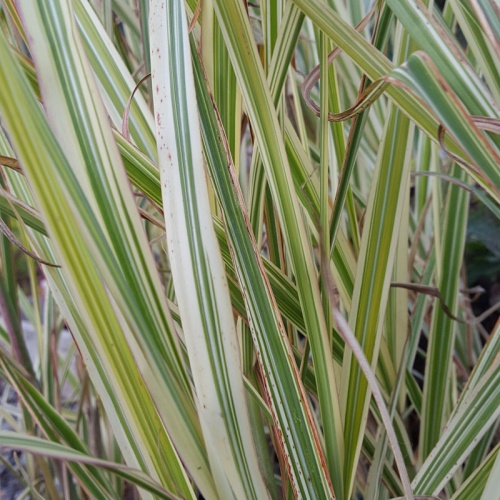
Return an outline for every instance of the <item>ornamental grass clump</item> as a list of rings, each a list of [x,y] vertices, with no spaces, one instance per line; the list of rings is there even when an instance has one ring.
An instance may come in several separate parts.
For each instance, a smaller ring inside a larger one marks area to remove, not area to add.
[[[4,393],[14,391],[17,403],[0,409],[0,448],[17,451],[7,468],[28,495],[38,498],[338,498],[495,498],[500,460],[497,427],[500,411],[500,325],[494,289],[498,284],[500,259],[490,238],[479,237],[492,268],[481,289],[468,275],[464,257],[470,209],[489,214],[481,234],[498,232],[500,188],[500,29],[496,2],[392,0],[372,3],[337,0],[263,0],[258,4],[234,0],[71,0],[38,2],[0,1],[0,161],[1,165],[0,370]],[[482,293],[491,303],[480,311],[474,307],[475,295]],[[71,338],[69,350],[58,347],[60,338]],[[33,330],[35,342],[28,343],[26,329]]]

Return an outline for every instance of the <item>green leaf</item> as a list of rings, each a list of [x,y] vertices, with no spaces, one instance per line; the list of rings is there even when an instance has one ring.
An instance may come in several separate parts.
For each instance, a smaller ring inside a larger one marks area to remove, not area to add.
[[[500,407],[498,403],[500,396],[500,363],[498,359],[485,374],[477,385],[464,393],[461,406],[448,422],[445,429],[436,445],[423,464],[412,483],[416,493],[423,494],[437,494],[444,487],[472,450],[478,441],[498,418],[500,414]]]
[[[249,224],[242,199],[242,195],[236,183],[234,167],[226,151],[210,96],[207,90],[203,73],[192,43],[194,58],[194,70],[204,145],[210,174],[225,218],[227,233],[232,249],[232,254],[244,297],[251,330],[266,384],[266,391],[270,404],[274,422],[279,429],[278,436],[282,438],[292,483],[297,491],[305,497],[321,492],[327,497],[331,492],[323,465],[323,458],[314,434],[314,422],[307,404],[307,397],[300,381],[300,376],[294,362],[284,328],[274,304],[274,299],[255,242],[249,233]],[[291,283],[285,283],[286,288],[291,289]]]
[[[73,449],[67,446],[52,442],[33,436],[7,431],[0,431],[0,440],[2,447],[14,449],[76,463],[87,464],[97,467],[108,469],[115,474],[146,491],[165,499],[177,499],[179,497],[170,492],[154,481],[149,476],[142,472],[123,465],[114,463],[93,457],[89,455]],[[101,498],[110,498],[104,496]]]
[[[226,498],[266,498],[267,492],[259,470],[256,453],[251,434],[234,323],[223,264],[212,223],[203,167],[202,146],[196,107],[196,100],[185,11],[182,3],[161,1],[152,2],[150,32],[152,75],[159,159],[168,249],[178,304],[182,316],[184,335],[197,395],[200,420],[212,470],[219,495]]]
[[[335,373],[329,347],[329,336],[321,306],[321,301],[311,252],[303,220],[300,213],[278,120],[274,108],[271,96],[255,47],[248,20],[242,4],[236,0],[222,2],[218,0],[214,2],[216,12],[242,92],[243,98],[261,154],[269,186],[283,232],[285,246],[290,255],[290,263],[297,282],[297,287],[306,325],[314,363],[325,443],[327,462],[337,496],[342,499],[342,480],[343,442],[340,410]]]
[[[413,140],[413,129],[408,119],[392,107],[387,120],[382,147],[379,155],[374,181],[367,208],[366,220],[361,243],[361,248],[349,318],[349,323],[372,366],[376,364],[384,320],[384,312],[388,297],[394,259],[403,212],[402,208],[405,201],[410,171],[410,146]],[[342,399],[344,419],[344,434],[346,442],[346,456],[344,468],[345,488],[350,493],[352,488],[367,418],[369,395],[367,383],[356,361],[352,359],[352,352],[346,350],[342,367]]]

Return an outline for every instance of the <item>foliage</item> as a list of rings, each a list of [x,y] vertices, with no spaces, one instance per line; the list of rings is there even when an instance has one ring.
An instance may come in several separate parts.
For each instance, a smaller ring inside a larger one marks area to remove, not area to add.
[[[486,228],[498,227],[500,188],[500,31],[495,0],[446,0],[441,10],[430,0],[392,0],[373,4],[335,0],[262,0],[259,5],[235,0],[99,0],[31,2],[4,0],[0,3],[0,133],[1,177],[0,376],[17,391],[21,411],[17,418],[0,408],[12,430],[0,430],[0,446],[33,453],[19,470],[32,496],[120,498],[135,484],[143,498],[353,498],[386,498],[444,494],[450,498],[477,498],[492,492],[499,461],[496,431],[500,410],[500,322],[492,323],[489,331],[474,317],[464,264],[469,206],[473,207],[469,234],[496,255],[497,242]],[[23,332],[29,322],[35,330],[38,358],[33,360]],[[74,341],[66,354],[57,348],[67,329]]]

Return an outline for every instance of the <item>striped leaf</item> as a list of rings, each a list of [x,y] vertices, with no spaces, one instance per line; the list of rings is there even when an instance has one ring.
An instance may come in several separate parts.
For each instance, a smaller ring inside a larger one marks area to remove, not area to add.
[[[243,389],[243,382],[236,334],[223,264],[212,223],[203,166],[202,146],[196,107],[196,99],[185,13],[183,3],[159,0],[152,3],[150,30],[152,75],[159,159],[168,248],[178,303],[183,320],[183,330],[196,392],[199,414],[212,472],[220,496],[227,498],[265,498],[267,494],[258,466]]]

